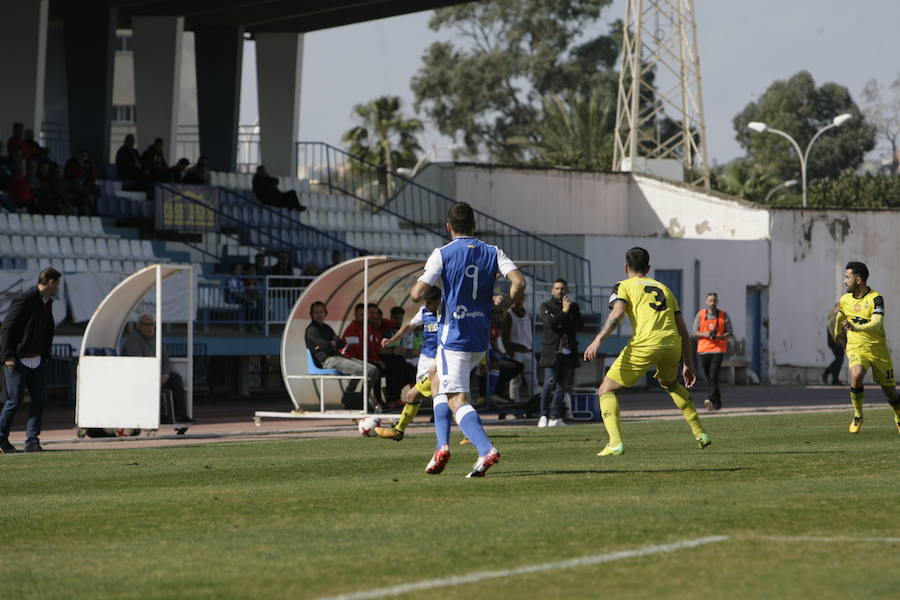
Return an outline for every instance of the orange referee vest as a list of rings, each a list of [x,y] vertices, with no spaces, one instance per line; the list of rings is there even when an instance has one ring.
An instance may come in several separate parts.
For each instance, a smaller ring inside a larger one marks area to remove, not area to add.
[[[727,346],[727,338],[723,337],[726,332],[725,322],[726,318],[726,312],[720,309],[717,316],[711,319],[707,317],[707,309],[703,308],[698,314],[700,332],[716,331],[716,339],[704,338],[699,338],[697,345],[697,353],[725,353]]]

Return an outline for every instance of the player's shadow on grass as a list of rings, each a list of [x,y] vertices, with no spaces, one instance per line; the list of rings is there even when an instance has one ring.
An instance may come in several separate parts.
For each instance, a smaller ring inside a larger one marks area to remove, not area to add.
[[[677,473],[706,473],[725,472],[729,473],[734,472],[750,471],[754,469],[738,467],[730,468],[694,468],[672,469],[636,469],[632,470],[618,469],[596,469],[562,470],[522,471],[503,471],[495,473],[491,473],[490,477],[520,477],[535,476],[558,475],[577,475],[596,474],[600,475],[611,474],[654,474]]]

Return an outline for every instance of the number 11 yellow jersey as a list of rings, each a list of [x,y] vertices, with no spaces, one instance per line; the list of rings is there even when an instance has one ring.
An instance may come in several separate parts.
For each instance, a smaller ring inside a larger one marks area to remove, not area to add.
[[[656,280],[646,277],[633,277],[616,283],[610,296],[610,308],[618,301],[625,302],[627,315],[632,325],[634,333],[629,343],[632,347],[654,346],[658,347],[681,346],[681,337],[677,328],[675,316],[681,312],[677,301],[669,288]]]

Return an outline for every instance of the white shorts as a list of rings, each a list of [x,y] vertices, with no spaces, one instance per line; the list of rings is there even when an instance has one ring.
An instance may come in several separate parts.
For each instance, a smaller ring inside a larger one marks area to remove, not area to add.
[[[485,357],[485,352],[470,352],[449,350],[439,347],[437,353],[436,362],[437,372],[440,382],[438,394],[468,393],[470,389],[470,373],[481,361]]]
[[[431,369],[435,363],[435,358],[425,356],[420,354],[418,358],[417,366],[416,383],[427,377]]]

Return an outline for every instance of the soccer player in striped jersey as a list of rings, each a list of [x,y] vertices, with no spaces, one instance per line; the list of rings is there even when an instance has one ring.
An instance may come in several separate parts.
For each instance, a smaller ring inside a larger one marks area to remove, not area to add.
[[[499,461],[500,454],[490,441],[476,411],[469,403],[469,375],[488,349],[492,306],[508,307],[524,294],[526,283],[523,275],[501,249],[474,238],[475,226],[474,212],[468,203],[460,202],[452,206],[448,213],[447,229],[453,241],[434,250],[426,263],[424,273],[414,285],[410,294],[413,301],[422,301],[430,288],[440,281],[442,295],[436,368],[439,385],[434,401],[435,430],[437,439],[436,450],[426,468],[426,473],[435,474],[442,472],[450,457],[449,447],[450,417],[451,411],[460,429],[476,448],[479,456],[467,478],[483,477],[488,469]],[[493,287],[498,273],[511,281],[509,298],[494,296]]]
[[[607,373],[598,390],[601,412],[609,437],[609,442],[598,456],[623,455],[624,449],[619,424],[619,402],[615,392],[633,385],[643,378],[652,365],[657,368],[656,377],[681,411],[701,449],[711,445],[710,437],[703,430],[695,407],[687,388],[692,387],[696,380],[690,336],[682,317],[679,305],[671,291],[663,284],[646,276],[650,269],[649,254],[644,248],[634,247],[626,253],[625,271],[627,278],[616,284],[610,297],[610,314],[604,326],[584,352],[585,362],[594,360],[603,340],[615,330],[626,314],[631,322],[634,333]],[[677,379],[678,364],[682,358],[684,362],[683,370],[684,386]]]
[[[834,336],[838,339],[841,333],[846,333],[846,350],[850,372],[850,397],[854,412],[848,431],[853,434],[859,433],[863,422],[864,378],[868,369],[872,370],[873,378],[882,388],[884,394],[894,413],[894,421],[900,433],[900,406],[895,387],[895,379],[891,356],[887,346],[883,320],[884,316],[884,301],[882,296],[866,284],[869,274],[866,265],[860,262],[848,262],[844,272],[844,284],[848,292],[840,297],[835,322]]]
[[[432,287],[425,293],[425,302],[409,322],[405,324],[391,337],[382,339],[381,345],[386,348],[400,340],[412,330],[422,328],[424,341],[420,349],[417,365],[416,385],[409,389],[404,399],[405,404],[399,420],[393,428],[376,427],[375,432],[378,437],[400,441],[404,438],[406,428],[413,420],[419,411],[421,399],[432,397],[431,377],[433,372],[438,343],[438,312],[442,292],[436,287]]]

